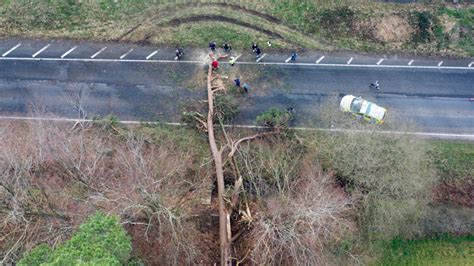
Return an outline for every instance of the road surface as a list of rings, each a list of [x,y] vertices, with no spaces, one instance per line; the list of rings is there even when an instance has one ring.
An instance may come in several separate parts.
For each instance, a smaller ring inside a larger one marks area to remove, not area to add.
[[[205,72],[206,49],[187,51],[182,61],[173,61],[174,51],[169,49],[122,44],[97,44],[42,40],[38,41],[7,39],[0,41],[0,116],[50,116],[76,118],[81,114],[91,117],[113,114],[122,120],[178,122],[183,106],[205,98],[204,84],[196,81],[199,74]],[[272,106],[285,108],[291,106],[298,112],[296,126],[317,126],[318,106],[328,100],[347,94],[361,96],[389,109],[389,123],[390,115],[416,123],[420,132],[474,135],[474,101],[474,68],[473,59],[452,60],[440,58],[430,58],[366,55],[346,53],[305,53],[299,55],[296,63],[284,63],[289,55],[279,54],[265,47],[263,52],[268,54],[257,63],[250,52],[244,51],[234,68],[223,62],[221,72],[235,73],[237,68],[250,77],[241,77],[243,81],[247,78],[251,87],[249,95],[241,95],[241,113],[236,119],[235,123],[253,125],[257,115]],[[378,79],[381,84],[381,91],[371,90],[368,85]],[[335,106],[333,112],[339,112]]]

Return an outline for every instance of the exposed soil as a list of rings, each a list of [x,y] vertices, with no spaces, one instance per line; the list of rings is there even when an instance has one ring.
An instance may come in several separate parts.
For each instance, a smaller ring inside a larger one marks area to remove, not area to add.
[[[206,15],[202,16],[196,16],[178,19],[173,19],[167,23],[161,26],[177,26],[184,23],[189,23],[207,21],[215,21],[231,23],[237,25],[257,31],[278,38],[283,39],[283,37],[279,34],[270,30],[263,29],[252,24],[245,22],[240,21],[236,19],[230,18],[220,15]]]
[[[237,5],[225,3],[195,3],[191,4],[185,4],[187,8],[191,7],[202,6],[218,6],[228,8],[236,11],[250,14],[266,20],[273,23],[280,23],[280,20],[272,16],[258,12],[258,11],[247,9],[243,7]],[[267,30],[262,29],[251,24],[232,19],[222,16],[216,16],[216,19],[207,18],[209,19],[194,19],[190,18],[182,19],[176,19],[169,22],[170,25],[178,25],[182,23],[196,22],[201,21],[207,21],[218,20],[235,24],[245,27],[250,28],[268,34],[272,36],[277,36],[280,38],[282,37],[278,34]],[[138,24],[131,28],[116,39],[116,41],[120,41],[147,22],[154,20],[158,16],[153,16],[153,17],[144,22]],[[214,17],[212,16],[199,16],[203,18],[206,17]]]
[[[211,3],[207,3],[205,4],[197,4],[199,5],[203,5],[218,6],[227,7],[237,11],[242,12],[248,13],[259,17],[274,23],[280,23],[280,21],[279,19],[269,15],[253,10],[247,9],[243,7],[237,5],[225,3],[214,3],[216,4]]]

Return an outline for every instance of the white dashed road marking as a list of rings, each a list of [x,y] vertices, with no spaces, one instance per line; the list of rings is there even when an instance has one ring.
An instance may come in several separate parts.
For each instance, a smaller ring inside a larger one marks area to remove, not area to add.
[[[443,61],[440,61],[437,66],[440,67],[443,63]]]
[[[290,57],[286,59],[285,62],[286,63],[288,63],[291,59],[291,57]]]
[[[377,65],[380,65],[384,60],[385,59],[380,59],[377,63]]]
[[[367,68],[396,68],[403,69],[401,68],[416,69],[430,69],[437,70],[441,69],[462,70],[474,70],[474,67],[450,66],[443,66],[439,67],[435,66],[416,66],[400,65],[377,65],[349,64],[351,65],[341,64],[324,63],[320,64],[308,63],[295,63],[273,62],[265,62],[261,63],[255,62],[242,62],[239,64],[248,65],[252,65],[256,64],[265,65],[284,65],[316,67],[334,67]],[[17,61],[58,61],[81,62],[99,62],[108,63],[112,62],[127,63],[165,63],[188,64],[201,64],[205,63],[204,61],[194,60],[182,60],[178,61],[174,60],[155,60],[133,59],[103,59],[73,58],[42,58],[20,57],[0,57],[0,60]],[[227,62],[222,62],[223,64],[227,64]]]
[[[104,47],[97,52],[91,56],[91,59],[95,58],[95,57],[105,50],[107,47]]]
[[[158,50],[156,50],[150,54],[146,57],[146,60],[148,60],[152,57],[157,53],[158,53]]]
[[[75,46],[69,50],[62,55],[61,54],[61,58],[64,58],[65,57],[77,48],[79,46]]]
[[[414,61],[415,60],[410,60],[408,64],[408,66],[411,66]]]
[[[468,66],[469,68],[473,66],[471,65],[474,65],[474,62],[471,62]]]
[[[256,62],[258,62],[262,59],[268,54],[265,53],[257,59]]]
[[[321,56],[316,62],[316,64],[319,64],[325,57],[326,56]]]
[[[243,55],[241,54],[240,54],[233,59],[236,61]]]
[[[51,44],[48,44],[42,48],[34,54],[31,56],[34,58],[47,49],[50,45]]]
[[[428,132],[417,132],[395,131],[379,131],[361,130],[357,130],[337,128],[330,128],[332,129],[324,128],[298,127],[292,127],[292,129],[298,130],[317,131],[340,132],[347,132],[370,133],[376,132],[376,133],[392,135],[411,135],[429,137],[433,137],[449,139],[455,138],[459,139],[474,140],[474,134],[460,134],[450,133]],[[41,121],[74,123],[85,122],[94,122],[94,120],[90,119],[57,118],[37,117],[6,116],[0,116],[0,120],[8,120]],[[119,121],[120,123],[127,124],[162,124],[176,126],[182,126],[187,125],[184,123],[162,122],[148,121],[150,122],[142,121]],[[224,125],[225,127],[232,128],[243,128],[260,129],[267,128],[262,126],[248,125]]]
[[[347,64],[351,64],[352,60],[353,62],[353,57],[351,57],[347,62]]]
[[[120,55],[120,59],[123,59],[124,58],[134,50],[133,48],[131,49],[121,56]]]
[[[4,57],[8,55],[10,53],[16,49],[20,46],[21,46],[21,43],[19,43],[6,52],[2,54],[2,57]]]

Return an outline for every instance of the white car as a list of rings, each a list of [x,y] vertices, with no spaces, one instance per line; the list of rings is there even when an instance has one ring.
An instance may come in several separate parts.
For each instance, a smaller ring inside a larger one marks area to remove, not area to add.
[[[385,118],[387,110],[386,109],[364,99],[351,95],[345,95],[342,99],[340,103],[340,107],[343,112],[349,112],[356,116],[361,117],[370,122],[377,124],[382,124]]]

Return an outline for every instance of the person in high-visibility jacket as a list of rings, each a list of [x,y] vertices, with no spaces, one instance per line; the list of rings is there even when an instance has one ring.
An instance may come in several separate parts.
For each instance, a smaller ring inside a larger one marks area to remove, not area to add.
[[[234,65],[236,61],[235,57],[230,57],[229,62],[230,65],[233,66],[234,66]]]

